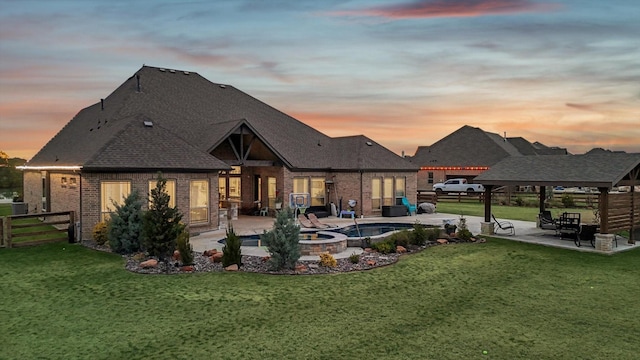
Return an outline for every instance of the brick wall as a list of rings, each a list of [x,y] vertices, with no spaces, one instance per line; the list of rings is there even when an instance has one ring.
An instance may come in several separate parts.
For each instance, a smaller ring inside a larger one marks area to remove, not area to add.
[[[137,190],[144,199],[149,192],[149,181],[157,180],[157,173],[84,173],[81,181],[82,201],[81,223],[82,230],[81,235],[83,239],[90,239],[93,227],[100,221],[101,181],[109,180],[116,181],[130,181],[132,191]],[[163,178],[176,180],[176,207],[183,213],[183,222],[189,224],[190,192],[190,180],[209,180],[209,218],[207,222],[189,225],[189,230],[193,233],[217,229],[219,220],[218,215],[218,173],[170,173],[162,173]]]
[[[42,176],[40,171],[33,171],[25,170],[23,174],[23,192],[24,190],[23,198],[24,202],[28,204],[29,213],[34,213],[42,211]]]

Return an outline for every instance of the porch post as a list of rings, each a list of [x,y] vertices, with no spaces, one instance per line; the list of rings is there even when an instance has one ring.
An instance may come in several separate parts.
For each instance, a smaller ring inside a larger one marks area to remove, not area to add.
[[[600,233],[604,234],[608,233],[608,194],[609,188],[598,188],[600,192],[599,199],[599,203],[598,205],[600,217]]]
[[[486,235],[490,235],[494,234],[494,225],[491,221],[491,217],[492,189],[493,185],[485,185],[484,200],[484,222],[481,223],[481,233]]]
[[[545,210],[546,190],[546,186],[540,186],[539,196],[539,212],[541,213]]]

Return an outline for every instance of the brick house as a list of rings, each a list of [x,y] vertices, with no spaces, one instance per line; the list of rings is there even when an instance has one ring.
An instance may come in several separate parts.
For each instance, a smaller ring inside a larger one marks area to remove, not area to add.
[[[470,181],[503,159],[513,156],[562,155],[568,154],[566,149],[547,146],[538,142],[532,143],[521,137],[508,137],[485,131],[479,128],[466,125],[443,138],[430,146],[420,146],[412,157],[408,158],[411,162],[420,167],[418,175],[418,189],[422,191],[428,191],[432,189],[434,183],[442,182],[452,178],[465,178]]]
[[[362,135],[332,138],[229,85],[216,84],[193,72],[143,66],[106,98],[82,110],[24,166],[24,201],[29,204],[29,213],[73,210],[79,215],[81,238],[90,239],[92,227],[112,211],[112,201],[121,202],[124,196],[135,190],[144,196],[154,187],[158,171],[168,180],[167,185],[173,204],[180,209],[191,231],[204,231],[219,228],[219,208],[237,204],[241,212],[251,214],[258,207],[274,208],[280,200],[287,201],[289,193],[308,193],[311,206],[328,208],[333,201],[338,207],[342,200],[353,199],[357,201],[356,212],[363,215],[380,215],[382,205],[396,204],[403,195],[415,202],[417,191],[417,166]]]

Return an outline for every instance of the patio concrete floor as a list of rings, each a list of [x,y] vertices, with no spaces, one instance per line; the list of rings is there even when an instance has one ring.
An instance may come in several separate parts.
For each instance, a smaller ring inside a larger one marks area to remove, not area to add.
[[[626,239],[617,235],[617,247],[614,243],[612,252],[598,251],[587,242],[583,242],[581,247],[577,247],[572,239],[564,239],[554,236],[554,231],[538,229],[535,222],[512,220],[506,220],[514,224],[516,234],[512,236],[495,234],[492,237],[541,245],[586,252],[591,252],[607,254],[613,254],[633,249],[640,246],[640,241],[633,245],[628,244]],[[355,221],[359,224],[374,223],[408,223],[412,224],[418,221],[422,224],[443,226],[443,222],[448,220],[457,225],[460,216],[454,214],[436,213],[434,214],[420,214],[412,216],[394,217],[369,217],[353,219],[333,217],[321,218],[319,222],[337,227],[353,225]],[[245,235],[262,234],[264,230],[268,230],[272,228],[275,218],[271,217],[251,216],[239,216],[237,220],[228,220],[238,235]],[[190,242],[194,250],[199,252],[209,249],[222,249],[223,245],[217,242],[226,237],[226,229],[220,229],[199,234],[191,237]],[[465,216],[469,230],[474,234],[480,234],[480,225],[484,218],[475,216]],[[263,247],[242,247],[243,255],[266,256],[268,251]],[[335,258],[344,258],[354,253],[358,254],[362,252],[361,248],[348,247],[346,251],[334,255]],[[319,256],[303,256],[300,260],[317,260]],[[506,219],[497,219],[501,221]]]

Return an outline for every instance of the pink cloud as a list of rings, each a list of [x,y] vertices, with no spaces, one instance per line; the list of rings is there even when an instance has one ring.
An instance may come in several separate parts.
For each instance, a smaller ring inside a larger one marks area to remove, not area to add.
[[[443,0],[420,0],[408,3],[395,5],[373,7],[353,10],[338,11],[330,14],[336,16],[369,16],[393,19],[420,18],[469,17],[476,17],[490,15],[502,15],[519,13],[542,12],[552,11],[559,8],[559,4],[547,3],[538,3],[527,0],[463,0],[459,1]]]

